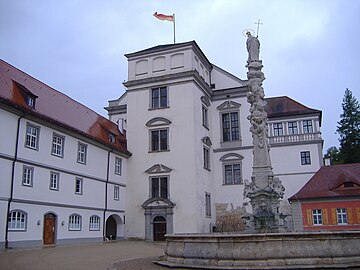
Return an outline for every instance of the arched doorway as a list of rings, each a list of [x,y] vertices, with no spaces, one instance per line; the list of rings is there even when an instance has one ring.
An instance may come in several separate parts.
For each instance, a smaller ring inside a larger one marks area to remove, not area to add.
[[[153,221],[153,240],[156,241],[165,241],[166,227],[167,223],[165,218],[161,216],[156,216]]]
[[[43,237],[43,241],[44,245],[51,245],[55,244],[56,223],[56,215],[52,213],[49,213],[44,215],[44,220]]]
[[[117,224],[115,218],[113,216],[109,216],[106,222],[106,233],[105,235],[108,240],[116,240],[117,232]]]

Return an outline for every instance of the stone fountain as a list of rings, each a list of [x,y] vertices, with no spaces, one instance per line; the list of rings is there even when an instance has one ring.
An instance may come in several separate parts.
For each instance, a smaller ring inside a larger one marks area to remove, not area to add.
[[[343,269],[353,268],[360,269],[360,231],[334,232],[285,232],[283,216],[279,211],[279,206],[285,190],[281,183],[280,179],[274,176],[270,161],[267,127],[267,114],[265,110],[264,91],[262,84],[265,78],[261,70],[263,66],[259,56],[260,41],[248,32],[247,47],[249,55],[247,63],[248,73],[247,72],[249,92],[246,97],[251,106],[249,117],[254,148],[253,153],[253,172],[250,181],[246,181],[244,191],[244,197],[249,199],[252,207],[252,213],[247,216],[247,227],[244,233],[181,234],[166,235],[166,255],[164,260],[154,262],[160,265],[177,268],[214,269]]]

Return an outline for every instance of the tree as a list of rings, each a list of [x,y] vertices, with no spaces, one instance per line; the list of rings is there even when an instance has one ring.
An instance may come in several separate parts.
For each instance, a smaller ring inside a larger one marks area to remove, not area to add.
[[[356,98],[352,94],[351,90],[347,88],[344,96],[342,104],[343,112],[340,116],[340,120],[337,127],[337,132],[340,136],[339,140],[340,144],[340,159],[345,163],[353,163],[360,162],[360,107],[358,102]]]
[[[325,155],[324,154],[324,158],[330,158],[331,165],[332,164],[340,164],[344,162],[340,159],[340,153],[339,149],[335,146],[331,146],[333,147],[328,148]]]

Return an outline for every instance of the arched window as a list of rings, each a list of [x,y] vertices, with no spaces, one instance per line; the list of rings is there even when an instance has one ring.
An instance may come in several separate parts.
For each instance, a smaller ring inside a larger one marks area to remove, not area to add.
[[[94,215],[90,217],[89,228],[90,231],[99,231],[100,229],[100,217],[95,215]]]
[[[228,153],[221,157],[220,159],[223,163],[223,184],[226,185],[243,184],[242,171],[242,161],[243,157],[241,155],[234,153]]]
[[[8,218],[8,229],[11,230],[22,231],[26,230],[27,216],[27,215],[24,211],[18,210],[14,210],[10,212]]]
[[[81,216],[77,214],[73,214],[69,216],[69,231],[80,231],[81,229]]]

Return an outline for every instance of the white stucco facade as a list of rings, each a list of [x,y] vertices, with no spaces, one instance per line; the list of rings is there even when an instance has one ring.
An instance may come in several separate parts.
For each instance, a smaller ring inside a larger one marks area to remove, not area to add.
[[[247,80],[242,80],[210,63],[194,41],[180,44],[160,46],[127,55],[129,68],[128,81],[123,84],[127,87],[126,93],[117,100],[110,101],[107,108],[110,120],[126,119],[126,130],[129,151],[133,154],[128,161],[127,208],[133,210],[126,213],[125,237],[135,237],[156,240],[157,220],[160,216],[166,224],[166,233],[205,233],[211,230],[216,221],[215,208],[217,204],[229,204],[232,208],[247,206],[247,201],[243,199],[244,180],[252,177],[252,139],[248,120],[249,106],[246,96],[247,92]],[[318,113],[299,114],[283,115],[269,119],[269,139],[271,146],[270,154],[275,175],[279,176],[286,188],[285,199],[294,194],[322,165],[322,143]],[[167,146],[164,150],[152,149],[153,130],[163,130],[167,137]],[[238,134],[233,138],[224,138],[225,115],[238,118],[231,123],[238,126]],[[152,177],[158,178],[165,177],[168,181],[166,188],[166,196],[152,192]],[[240,165],[240,179],[232,183],[225,183],[225,168],[232,168],[233,175]],[[283,123],[283,136],[275,136],[272,131],[272,123]],[[303,135],[302,120],[312,120],[312,132]],[[297,122],[297,134],[291,136],[287,132],[288,122]],[[311,156],[310,164],[302,165],[301,156],[302,151]],[[156,95],[164,88],[164,106],[157,106],[162,99]],[[208,149],[209,156],[208,165],[204,164],[204,153]],[[176,57],[177,63],[172,62]]]

